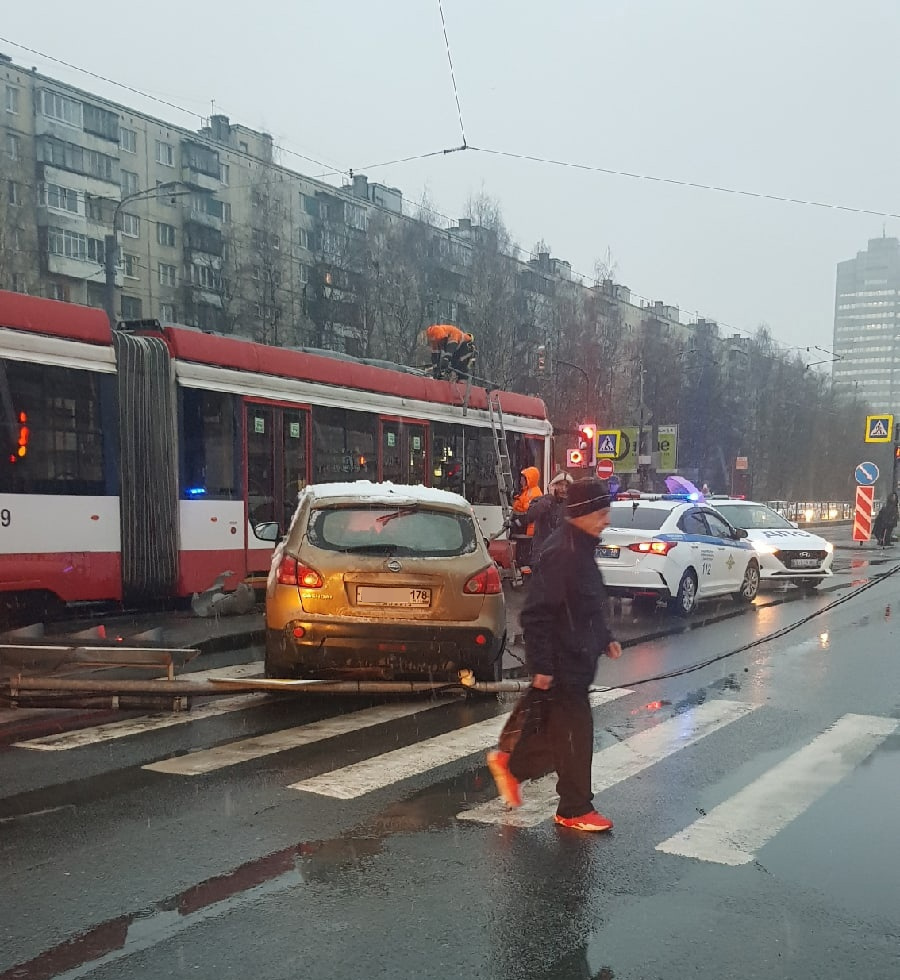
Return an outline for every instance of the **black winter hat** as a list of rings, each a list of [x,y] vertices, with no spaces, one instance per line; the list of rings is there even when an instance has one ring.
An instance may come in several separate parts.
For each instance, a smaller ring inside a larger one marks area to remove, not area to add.
[[[590,478],[573,483],[569,488],[566,506],[566,517],[578,517],[610,507],[611,497],[607,481],[595,478]]]

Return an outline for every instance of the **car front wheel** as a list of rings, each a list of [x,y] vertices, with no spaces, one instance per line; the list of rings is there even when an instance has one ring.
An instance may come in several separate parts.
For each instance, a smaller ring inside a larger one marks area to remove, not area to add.
[[[668,601],[669,610],[679,616],[689,616],[695,611],[697,603],[697,579],[693,570],[686,570],[682,577],[676,595]]]
[[[758,564],[754,561],[751,561],[746,568],[739,592],[734,595],[737,601],[749,603],[753,601],[756,597],[759,589],[760,581],[760,572]]]

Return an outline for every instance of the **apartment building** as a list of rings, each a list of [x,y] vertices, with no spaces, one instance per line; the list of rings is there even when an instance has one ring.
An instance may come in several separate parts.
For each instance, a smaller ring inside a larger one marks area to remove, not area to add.
[[[197,131],[172,124],[16,64],[0,54],[0,287],[98,307],[107,306],[106,248],[116,226],[114,314],[119,319],[153,318],[251,337],[273,345],[318,347],[410,361],[415,325],[440,319],[466,326],[486,312],[478,305],[479,273],[472,259],[476,252],[496,263],[504,300],[491,314],[504,321],[503,341],[520,349],[534,349],[551,334],[561,302],[573,309],[592,303],[628,337],[649,324],[682,340],[691,334],[674,307],[633,305],[628,288],[610,282],[586,285],[566,261],[544,253],[521,260],[505,254],[494,233],[464,217],[444,228],[405,215],[402,192],[355,174],[338,187],[287,168],[270,135],[231,122],[225,114],[211,115]]]

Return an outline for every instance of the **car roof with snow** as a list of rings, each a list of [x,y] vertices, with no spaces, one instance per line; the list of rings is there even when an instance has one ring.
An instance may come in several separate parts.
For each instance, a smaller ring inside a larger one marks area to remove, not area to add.
[[[405,506],[416,505],[426,505],[470,511],[471,507],[468,501],[459,494],[420,485],[400,485],[389,482],[375,483],[368,481],[354,481],[356,482],[314,484],[306,487],[303,492],[311,501],[313,506],[361,503],[367,505]]]

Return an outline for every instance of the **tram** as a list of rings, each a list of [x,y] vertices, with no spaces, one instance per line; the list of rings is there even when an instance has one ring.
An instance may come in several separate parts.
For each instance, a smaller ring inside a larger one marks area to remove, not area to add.
[[[299,490],[309,483],[366,480],[435,486],[465,495],[489,536],[502,528],[494,439],[486,389],[427,377],[412,369],[325,352],[269,347],[238,338],[149,321],[121,324],[112,331],[104,311],[0,291],[0,586],[4,601],[42,598],[62,603],[109,601],[133,604],[183,597],[210,587],[223,572],[231,572],[226,588],[266,575],[273,549],[291,519]],[[550,469],[551,428],[542,399],[501,391],[499,400],[513,474],[526,466]]]

